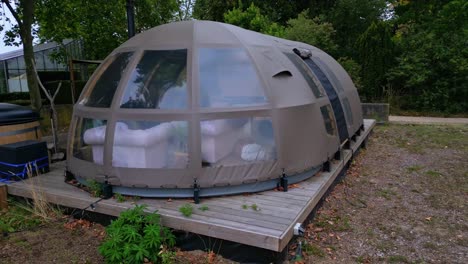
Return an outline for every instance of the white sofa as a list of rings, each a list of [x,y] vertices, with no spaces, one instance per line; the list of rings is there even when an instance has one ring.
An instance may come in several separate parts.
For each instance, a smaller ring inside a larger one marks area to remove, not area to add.
[[[114,138],[113,157],[112,162],[113,166],[119,167],[140,168],[162,168],[167,166],[167,159],[169,139],[172,127],[171,123],[164,123],[145,130],[135,130],[129,129],[125,123],[117,122]],[[84,134],[84,142],[92,146],[93,158],[94,162],[98,164],[103,164],[103,149],[106,126],[88,129]]]
[[[240,124],[234,120],[226,119],[222,119],[218,120],[201,121],[201,134],[202,140],[201,144],[202,156],[203,161],[211,163],[216,163],[233,152],[237,142],[246,136],[246,131],[248,124]]]

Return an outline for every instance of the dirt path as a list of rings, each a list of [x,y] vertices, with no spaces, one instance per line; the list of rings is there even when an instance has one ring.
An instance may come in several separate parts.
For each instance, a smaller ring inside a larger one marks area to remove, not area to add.
[[[412,124],[468,124],[468,118],[451,118],[429,117],[422,117],[400,116],[389,116],[389,122],[393,123]]]
[[[463,125],[389,125],[376,127],[374,134],[370,139],[368,149],[362,152],[355,161],[344,182],[337,186],[322,207],[307,231],[304,263],[465,263],[468,258],[468,207],[466,203],[468,196],[468,125]]]

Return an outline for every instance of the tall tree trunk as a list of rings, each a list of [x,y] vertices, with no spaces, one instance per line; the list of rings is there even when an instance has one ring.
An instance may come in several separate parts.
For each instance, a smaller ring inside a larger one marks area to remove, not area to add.
[[[37,82],[33,64],[34,57],[33,44],[32,30],[32,26],[34,22],[35,0],[20,0],[19,4],[22,11],[22,15],[18,14],[17,10],[11,5],[10,0],[1,0],[7,7],[16,20],[20,30],[20,36],[22,41],[23,47],[23,51],[26,68],[26,72],[28,87],[30,95],[31,103],[33,109],[39,111],[42,105],[38,83]]]
[[[34,58],[33,43],[33,38],[31,33],[32,29],[32,25],[34,21],[34,9],[35,7],[34,0],[21,0],[20,2],[23,12],[23,16],[22,27],[20,27],[21,33],[21,37],[23,45],[24,57],[26,68],[27,82],[31,100],[31,104],[33,108],[38,111],[41,108],[42,104],[39,88],[34,70],[33,62]]]

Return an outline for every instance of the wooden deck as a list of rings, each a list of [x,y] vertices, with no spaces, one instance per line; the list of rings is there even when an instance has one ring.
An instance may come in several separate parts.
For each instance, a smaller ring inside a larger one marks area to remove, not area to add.
[[[140,204],[147,204],[149,211],[158,210],[162,217],[163,225],[175,229],[182,230],[279,252],[285,248],[293,236],[293,231],[295,223],[302,223],[309,215],[350,159],[352,155],[361,145],[375,125],[375,120],[364,120],[365,130],[351,145],[351,150],[344,150],[343,159],[332,164],[331,172],[323,172],[318,175],[298,184],[298,188],[290,188],[288,192],[274,191],[267,191],[254,194],[212,198],[203,198],[200,205],[194,205],[193,214],[188,218],[183,216],[178,210],[180,206],[190,202],[186,199],[141,199],[136,202]],[[98,200],[82,190],[65,183],[63,178],[65,163],[54,163],[49,173],[25,181],[13,183],[8,186],[8,194],[18,196],[32,198],[32,189],[43,194],[49,202],[73,208],[85,208]],[[94,212],[116,216],[122,211],[134,206],[131,202],[119,203],[114,199],[100,201],[96,204]],[[207,205],[210,210],[204,211],[196,209],[202,205]],[[260,210],[254,211],[249,207],[255,203]],[[242,209],[243,205],[248,205],[249,209]]]

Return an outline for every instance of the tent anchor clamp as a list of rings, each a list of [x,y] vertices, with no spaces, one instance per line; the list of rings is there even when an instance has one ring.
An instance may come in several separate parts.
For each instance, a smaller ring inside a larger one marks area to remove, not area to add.
[[[200,202],[200,195],[199,197],[200,190],[199,185],[197,183],[197,179],[194,179],[194,183],[193,187],[194,195],[193,197],[195,204],[199,204]]]
[[[322,170],[322,171],[326,172],[330,172],[331,170],[331,164],[330,160],[327,160],[327,161],[323,163]]]
[[[278,183],[277,184],[277,189],[281,189],[280,188],[284,191],[282,192],[287,192],[288,190],[288,178],[286,174],[285,175],[285,170],[283,167],[282,171],[282,175]]]

